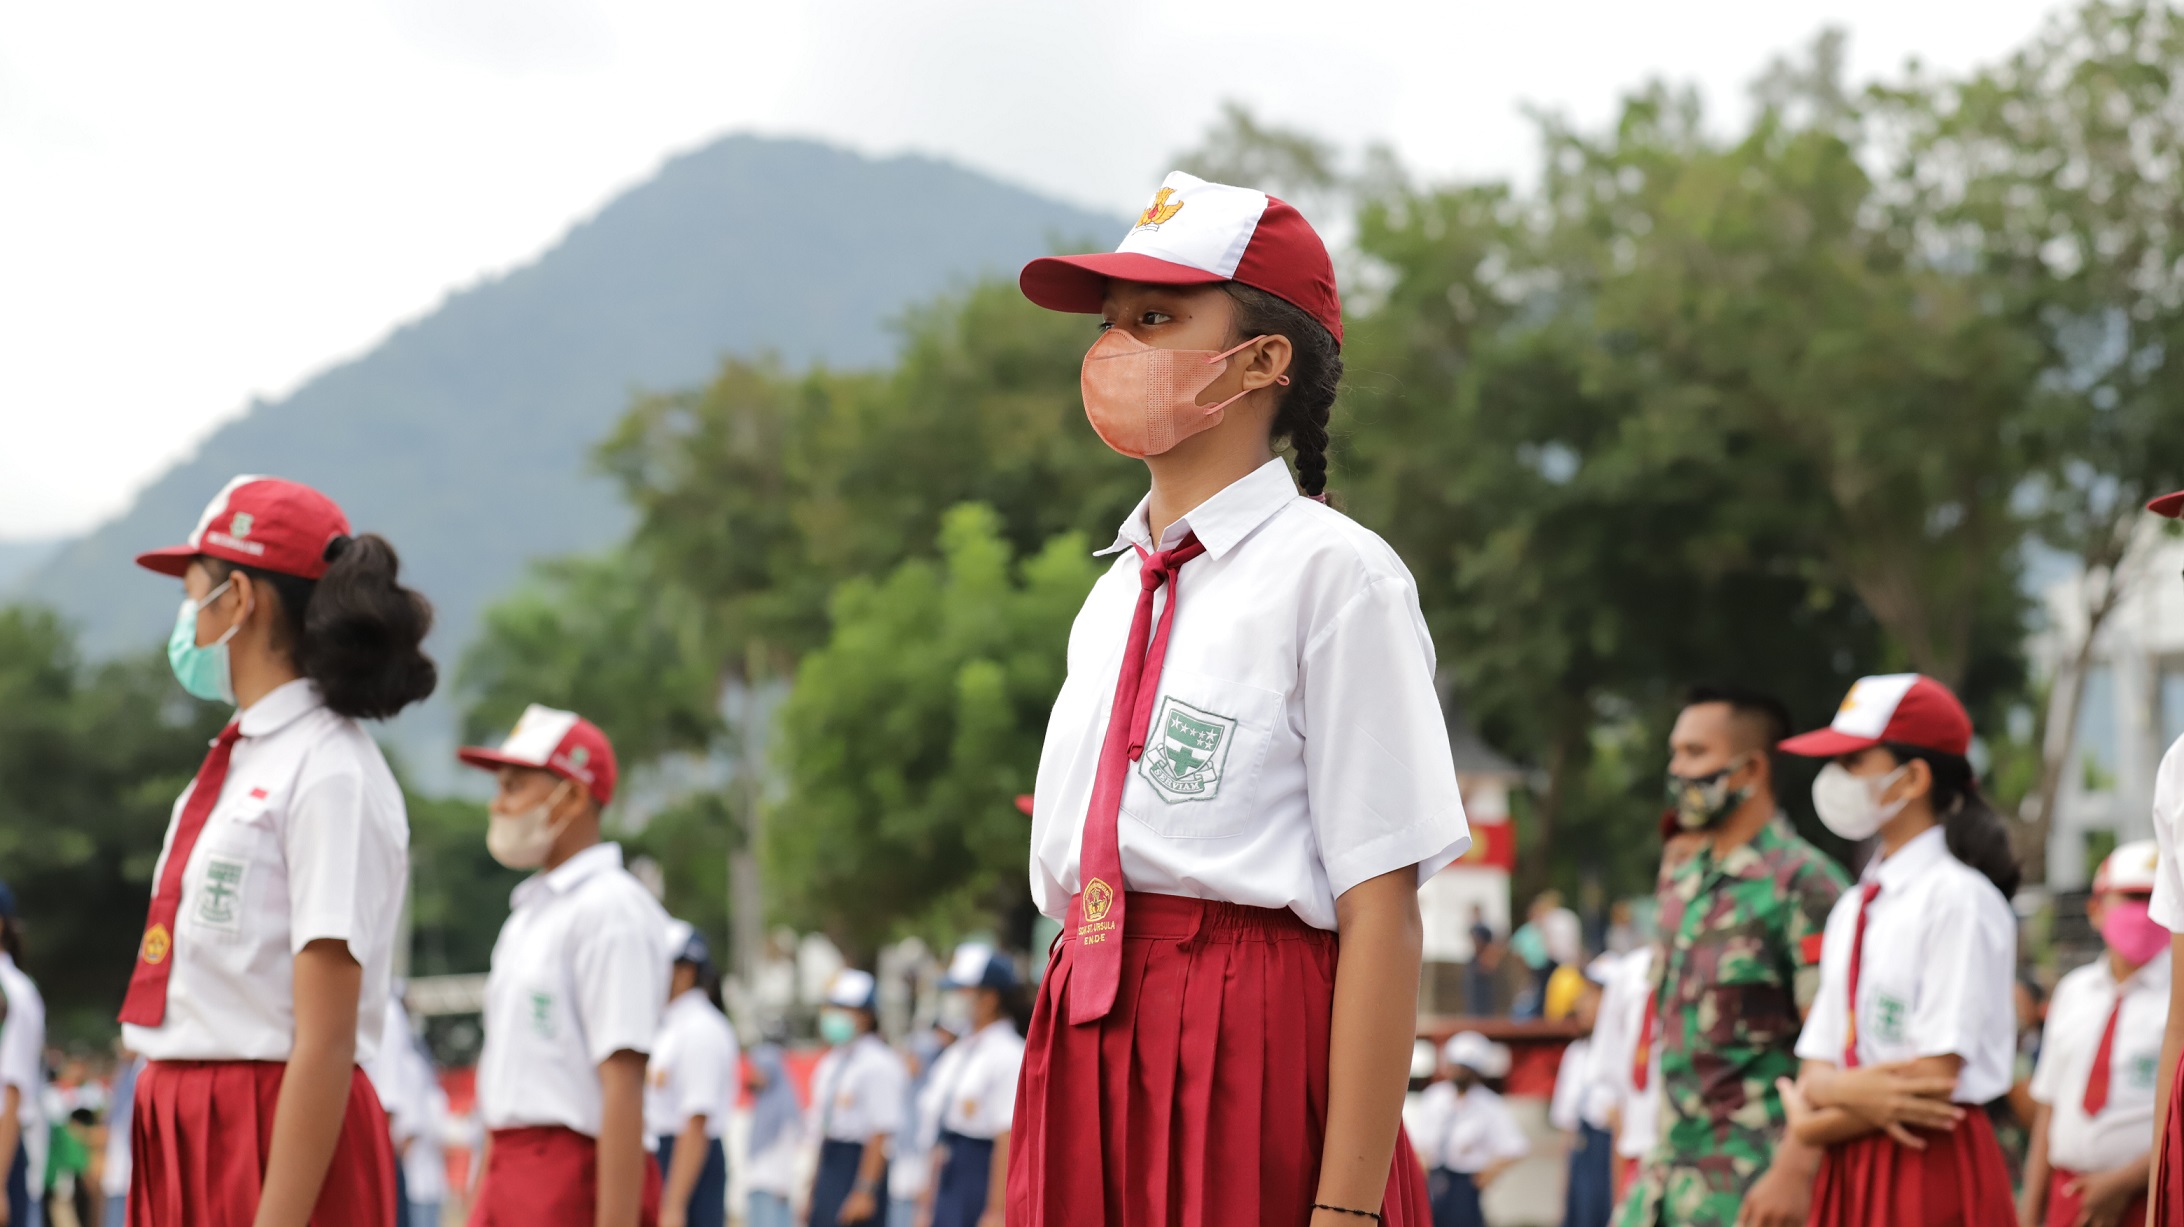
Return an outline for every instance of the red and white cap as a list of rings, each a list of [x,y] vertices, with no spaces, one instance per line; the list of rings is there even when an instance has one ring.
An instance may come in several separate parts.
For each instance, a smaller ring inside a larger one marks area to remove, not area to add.
[[[1097,315],[1102,309],[1107,280],[1118,279],[1159,285],[1194,286],[1234,281],[1272,294],[1307,312],[1328,329],[1338,343],[1342,340],[1341,310],[1331,260],[1319,236],[1294,207],[1261,191],[1213,183],[1179,171],[1171,173],[1114,252],[1040,258],[1026,265],[1020,275],[1020,290],[1035,304],[1056,311]]]
[[[2092,893],[2151,894],[2155,889],[2158,858],[2158,843],[2153,840],[2137,840],[2117,846],[2101,864],[2092,883]]]
[[[2163,516],[2184,519],[2184,491],[2179,491],[2151,500],[2147,506],[2148,510]]]
[[[241,565],[312,580],[323,577],[330,561],[326,554],[335,541],[350,536],[349,521],[336,503],[308,485],[277,478],[245,474],[231,479],[206,507],[186,542],[137,555],[136,564],[162,574],[180,577],[197,557],[212,557]]]
[[[1970,717],[1957,697],[1944,684],[1919,674],[1866,676],[1853,685],[1828,728],[1788,738],[1776,747],[1783,752],[1807,757],[1828,758],[1854,753],[1885,743],[1906,745],[1961,757],[1968,753],[1973,731]]]
[[[599,806],[610,804],[617,779],[617,761],[610,741],[597,726],[571,712],[533,704],[525,709],[511,733],[497,750],[483,747],[463,747],[457,752],[460,762],[489,770],[505,765],[542,769],[586,788]]]

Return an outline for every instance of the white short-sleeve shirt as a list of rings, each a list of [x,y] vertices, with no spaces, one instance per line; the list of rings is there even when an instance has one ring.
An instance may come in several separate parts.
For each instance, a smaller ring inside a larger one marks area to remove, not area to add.
[[[43,1060],[46,1030],[46,1011],[40,990],[9,954],[0,951],[0,992],[5,992],[6,1006],[5,1022],[0,1022],[0,1087],[13,1086],[20,1091],[18,1118],[31,1162],[41,1169],[47,1150],[43,1096],[45,1084]]]
[[[359,1001],[379,1002],[388,996],[396,934],[407,880],[408,824],[401,792],[378,747],[357,721],[327,710],[312,682],[299,680],[277,687],[240,714],[240,733],[220,795],[185,865],[163,1023],[158,1027],[124,1026],[126,1047],[155,1060],[287,1060],[294,1040],[293,959],[312,940],[341,940],[362,969]],[[378,1008],[358,1009],[357,1059],[368,1060],[379,1044],[384,1017]],[[175,805],[153,881],[161,879],[189,788]]]
[[[1422,1124],[1419,1137],[1413,1140],[1427,1166],[1475,1175],[1497,1161],[1522,1159],[1531,1149],[1523,1128],[1497,1093],[1478,1084],[1460,1094],[1451,1081],[1442,1080],[1422,1091],[1419,1115]]]
[[[1026,1044],[1006,1019],[993,1022],[944,1051],[937,1060],[925,1089],[921,1111],[937,1123],[938,1130],[978,1139],[992,1139],[1011,1129],[1018,1076]]]
[[[2175,933],[2184,933],[2184,860],[2179,860],[2184,854],[2184,738],[2179,738],[2165,754],[2157,770],[2151,815],[2158,848],[2156,883],[2149,911],[2153,919]]]
[[[2169,1001],[2171,967],[2169,953],[2163,952],[2119,985],[2103,958],[2063,976],[2051,996],[2040,1056],[2030,1085],[2034,1100],[2050,1106],[2049,1159],[2055,1166],[2083,1174],[2117,1167],[2144,1154],[2151,1148],[2157,1075]],[[2088,1118],[2083,1105],[2098,1046],[2119,993],[2123,1002],[2111,1051],[2107,1102],[2099,1116]]]
[[[1605,983],[1589,1054],[1590,1081],[1607,1089],[1619,1115],[1616,1142],[1616,1153],[1627,1158],[1640,1158],[1650,1153],[1658,1136],[1659,1094],[1658,1048],[1653,1052],[1647,1085],[1641,1089],[1635,1084],[1635,1060],[1644,1027],[1645,1008],[1652,990],[1653,947],[1643,946],[1620,957]]]
[[[2011,1089],[2016,1045],[2013,990],[2017,924],[2009,903],[1987,878],[1949,854],[1941,827],[1920,833],[1891,855],[1867,864],[1859,886],[1878,881],[1881,889],[1869,908],[1856,1008],[1859,1059],[1865,1065],[1955,1054],[1963,1063],[1953,1101],[1983,1105]],[[1837,901],[1824,929],[1819,990],[1795,1050],[1799,1058],[1842,1064],[1849,1016],[1848,973],[1862,891],[1854,886]]]
[[[1579,1038],[1564,1049],[1550,1102],[1549,1119],[1553,1128],[1575,1134],[1581,1124],[1604,1130],[1610,1128],[1617,1103],[1612,1088],[1595,1080],[1595,1064],[1591,1056],[1593,1040]]]
[[[902,1059],[877,1036],[866,1033],[850,1043],[830,1050],[818,1063],[812,1081],[813,1102],[809,1110],[813,1134],[823,1140],[866,1142],[879,1135],[894,1135],[902,1132],[910,1077]]]
[[[529,877],[513,891],[511,914],[495,944],[488,977],[477,1091],[482,1120],[488,1129],[559,1125],[596,1138],[603,1104],[597,1066],[619,1051],[648,1054],[658,1033],[668,988],[670,963],[664,940],[668,919],[662,907],[623,866],[620,846],[605,842],[583,850],[554,869]]]
[[[1462,854],[1470,843],[1434,676],[1435,656],[1409,571],[1382,539],[1344,515],[1298,494],[1284,462],[1279,457],[1204,502],[1166,530],[1161,549],[1195,532],[1207,552],[1181,568],[1177,611],[1142,758],[1130,768],[1118,829],[1124,879],[1131,890],[1291,910],[1315,928],[1336,929],[1335,899],[1366,879],[1416,864],[1421,882]],[[1152,548],[1142,501],[1109,551],[1118,555],[1080,609],[1069,639],[1067,677],[1051,714],[1036,780],[1030,880],[1035,901],[1046,915],[1062,920],[1080,884],[1081,838],[1118,677],[1141,586],[1138,547]]]
[[[728,1119],[739,1092],[739,1047],[732,1024],[701,990],[693,988],[676,997],[667,1007],[648,1064],[645,1122],[647,1133],[656,1138],[680,1136],[692,1116],[705,1115],[708,1137],[724,1137]]]

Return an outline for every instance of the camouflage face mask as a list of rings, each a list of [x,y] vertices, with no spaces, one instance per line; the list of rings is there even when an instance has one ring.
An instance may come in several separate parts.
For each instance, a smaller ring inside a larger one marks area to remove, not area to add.
[[[1722,768],[1705,776],[1687,777],[1670,772],[1666,778],[1667,803],[1674,809],[1679,827],[1686,831],[1702,831],[1712,829],[1743,805],[1753,795],[1750,786],[1731,789],[1727,781],[1743,764],[1748,755],[1740,755]]]

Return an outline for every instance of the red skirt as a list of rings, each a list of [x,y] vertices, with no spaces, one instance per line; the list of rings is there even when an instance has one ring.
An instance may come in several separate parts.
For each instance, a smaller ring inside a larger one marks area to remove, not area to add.
[[[586,1227],[596,1220],[596,1140],[561,1126],[539,1126],[492,1131],[485,1172],[468,1223],[470,1227]],[[661,1182],[658,1166],[648,1154],[644,1163],[639,1219],[641,1227],[656,1227],[661,1199]]]
[[[2076,1227],[2083,1204],[2082,1199],[2069,1187],[2081,1174],[2057,1168],[2052,1171],[2046,1220],[2047,1227]],[[2120,1220],[2120,1227],[2143,1227],[2147,1219],[2148,1198],[2142,1193],[2128,1204]]]
[[[134,1167],[128,1198],[129,1227],[250,1227],[258,1206],[285,1062],[185,1062],[151,1061],[145,1067],[136,1086],[131,1132]],[[391,1227],[395,1220],[395,1167],[387,1118],[367,1077],[360,1068],[354,1072],[346,1112],[325,1180],[309,1221],[311,1227]]]
[[[2184,1227],[2184,1061],[2180,1061],[2173,1075],[2165,1128],[2161,1148],[2155,1158],[2155,1173],[2152,1200],[2153,1227]]]
[[[1923,1132],[1926,1148],[1915,1151],[1878,1132],[1826,1150],[1817,1175],[1809,1221],[1810,1227],[2014,1227],[2017,1218],[2006,1163],[1986,1113],[1972,1108],[1952,1132]]]
[[[1009,1148],[1006,1218],[1011,1227],[1304,1227],[1312,1213],[1327,1111],[1330,1028],[1337,945],[1335,934],[1312,928],[1287,911],[1132,892],[1127,901],[1121,975],[1113,1008],[1103,1019],[1075,1027],[1066,1022],[1075,943],[1074,914],[1041,986],[1027,1039]],[[1386,1227],[1430,1227],[1425,1180],[1409,1141],[1399,1132],[1382,1204],[1359,1210],[1382,1209]]]

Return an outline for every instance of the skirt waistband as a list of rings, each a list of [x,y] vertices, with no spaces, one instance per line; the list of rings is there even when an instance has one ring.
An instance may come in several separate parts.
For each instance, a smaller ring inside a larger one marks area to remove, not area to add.
[[[1129,890],[1124,899],[1124,939],[1175,940],[1201,939],[1227,942],[1334,939],[1334,934],[1307,924],[1287,908],[1264,908],[1221,901]],[[1061,941],[1074,940],[1081,919],[1084,895],[1073,896]]]

